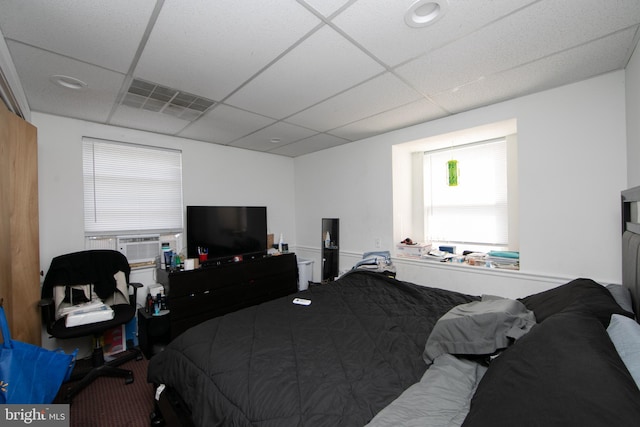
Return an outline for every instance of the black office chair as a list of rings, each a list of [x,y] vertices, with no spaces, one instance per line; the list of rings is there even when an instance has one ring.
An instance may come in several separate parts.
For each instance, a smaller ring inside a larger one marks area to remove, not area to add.
[[[143,284],[129,282],[130,267],[125,256],[118,251],[110,250],[89,250],[59,256],[53,259],[43,283],[41,306],[44,323],[49,334],[57,339],[67,339],[93,335],[95,343],[92,356],[92,368],[87,372],[74,373],[69,381],[81,380],[68,389],[63,396],[65,403],[71,403],[74,396],[100,376],[125,377],[125,385],[134,382],[133,372],[117,367],[130,360],[142,360],[142,354],[138,347],[116,355],[114,359],[105,363],[101,337],[106,331],[127,323],[136,315],[136,300],[137,290]],[[66,327],[66,316],[61,314],[66,308],[81,303],[94,302],[98,299],[113,310],[113,319]],[[133,294],[129,296],[129,287],[133,287]]]

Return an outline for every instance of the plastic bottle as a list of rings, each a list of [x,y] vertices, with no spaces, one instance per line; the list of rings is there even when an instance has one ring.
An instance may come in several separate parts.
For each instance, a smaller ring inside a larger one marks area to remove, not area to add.
[[[324,245],[325,243],[325,248],[329,248],[331,243],[330,238],[330,234],[328,230],[326,233],[325,240]]]
[[[146,313],[150,313],[153,311],[153,307],[154,303],[153,298],[150,293],[150,291],[148,291],[148,294],[146,298],[145,311]]]
[[[160,293],[158,293],[155,300],[154,307],[154,311],[157,316],[160,312],[161,311],[162,297]]]
[[[283,235],[281,232],[278,245],[278,250],[281,254],[283,250]]]

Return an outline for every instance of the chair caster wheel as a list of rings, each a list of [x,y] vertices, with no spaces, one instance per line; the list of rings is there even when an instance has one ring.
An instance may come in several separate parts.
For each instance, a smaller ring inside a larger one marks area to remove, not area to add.
[[[132,374],[131,376],[126,377],[125,382],[126,385],[130,384],[134,382],[134,378]]]
[[[156,426],[160,427],[165,425],[165,422],[161,415],[153,411],[150,415],[150,422],[151,426],[155,427]]]

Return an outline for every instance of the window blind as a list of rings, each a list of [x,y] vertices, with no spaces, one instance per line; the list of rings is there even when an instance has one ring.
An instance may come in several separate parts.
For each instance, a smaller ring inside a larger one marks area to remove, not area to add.
[[[85,235],[154,233],[172,231],[181,231],[183,227],[182,180],[181,151],[88,138],[83,138],[84,209]]]
[[[506,139],[501,139],[469,144],[431,152],[424,152],[424,215],[426,240],[431,241],[494,245],[508,245],[507,151]],[[449,186],[449,178],[448,161],[456,159],[459,173],[457,185]]]

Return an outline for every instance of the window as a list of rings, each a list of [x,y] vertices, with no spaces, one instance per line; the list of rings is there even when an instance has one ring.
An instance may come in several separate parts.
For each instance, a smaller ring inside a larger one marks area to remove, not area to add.
[[[393,200],[393,242],[399,242],[408,237],[416,242],[429,243],[436,248],[441,245],[456,246],[456,253],[461,254],[465,251],[487,252],[493,250],[519,251],[518,137],[516,118],[424,137],[397,144],[392,146]],[[457,185],[449,186],[448,175],[448,163],[456,159],[459,172]]]
[[[181,151],[87,138],[83,138],[84,208],[85,235],[90,236],[181,232],[183,228],[182,176]]]
[[[507,144],[504,138],[490,140],[424,152],[423,176],[424,180],[424,228],[426,241],[462,244],[473,247],[478,246],[505,248],[509,246],[508,220],[509,216],[508,205]],[[452,170],[449,172],[449,164],[453,161]]]

